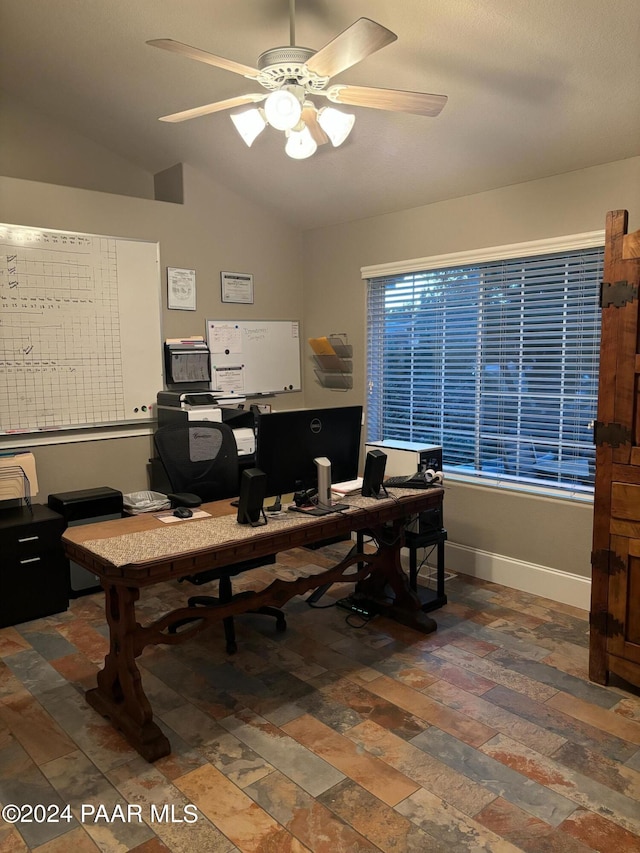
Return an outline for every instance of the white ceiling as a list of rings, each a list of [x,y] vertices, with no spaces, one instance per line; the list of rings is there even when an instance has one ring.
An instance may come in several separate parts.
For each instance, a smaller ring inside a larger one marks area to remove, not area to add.
[[[638,155],[640,151],[640,0],[297,0],[296,44],[317,50],[361,16],[369,17],[397,33],[399,39],[331,81],[448,94],[449,102],[437,119],[355,107],[356,126],[341,149],[324,144],[310,160],[293,161],[284,154],[284,135],[268,127],[249,150],[224,112],[178,124],[159,123],[157,116],[262,89],[239,75],[146,46],[146,39],[169,37],[254,67],[263,50],[289,44],[289,0],[0,0],[0,85],[13,96],[153,173],[179,162],[189,163],[245,196],[270,206],[300,228],[311,228],[407,208]]]

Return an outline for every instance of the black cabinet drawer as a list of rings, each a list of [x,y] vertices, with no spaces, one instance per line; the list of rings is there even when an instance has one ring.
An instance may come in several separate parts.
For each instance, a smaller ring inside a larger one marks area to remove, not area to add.
[[[66,525],[62,517],[46,507],[34,504],[32,513],[27,507],[10,508],[0,512],[0,610],[0,627],[4,627],[66,610],[69,602],[69,570],[62,546],[61,537]]]
[[[57,551],[61,546],[61,537],[65,527],[64,519],[57,521],[45,522],[28,526],[21,526],[12,531],[10,536],[6,530],[0,532],[0,542],[5,560],[10,562],[33,558],[39,556],[43,556],[52,551]]]

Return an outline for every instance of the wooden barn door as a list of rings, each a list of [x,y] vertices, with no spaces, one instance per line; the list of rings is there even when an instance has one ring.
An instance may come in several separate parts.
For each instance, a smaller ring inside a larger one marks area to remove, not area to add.
[[[627,211],[612,211],[607,215],[604,280],[602,288],[602,333],[600,357],[598,416],[595,428],[596,464],[592,566],[592,591],[590,625],[590,678],[605,685],[611,672],[640,686],[640,403],[639,281],[640,273],[640,232],[627,234]]]

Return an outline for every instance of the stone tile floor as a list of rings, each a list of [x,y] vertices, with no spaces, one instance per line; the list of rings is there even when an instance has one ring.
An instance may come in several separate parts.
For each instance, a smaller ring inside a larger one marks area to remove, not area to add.
[[[0,852],[34,850],[43,853],[202,851],[209,853],[333,853],[463,851],[570,853],[640,851],[640,692],[621,682],[606,688],[588,682],[588,613],[579,609],[460,575],[447,582],[448,605],[434,613],[438,631],[426,636],[380,618],[365,622],[331,605],[351,588],[334,586],[313,610],[299,597],[287,604],[288,631],[279,635],[269,617],[246,615],[236,620],[239,651],[227,657],[220,627],[211,628],[181,646],[147,648],[138,662],[155,717],[172,742],[172,754],[152,764],[147,763],[84,700],[108,648],[102,593],[75,599],[66,613],[0,630],[0,803],[35,806],[30,819],[14,825],[0,819]],[[275,569],[283,578],[334,563],[349,545],[342,543],[316,551],[296,550],[280,555]],[[194,592],[194,587],[170,584],[142,591],[140,620],[158,616]],[[252,578],[265,583],[272,569],[260,569]]]

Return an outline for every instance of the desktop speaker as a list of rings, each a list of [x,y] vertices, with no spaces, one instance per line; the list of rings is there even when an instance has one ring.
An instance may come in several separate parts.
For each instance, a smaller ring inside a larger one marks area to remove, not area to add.
[[[256,525],[260,523],[264,499],[266,495],[267,481],[267,475],[258,468],[249,468],[242,472],[240,483],[240,491],[237,518],[238,523]]]
[[[369,497],[378,497],[380,493],[384,477],[387,458],[386,454],[380,450],[370,450],[366,456],[362,490],[362,496]]]

